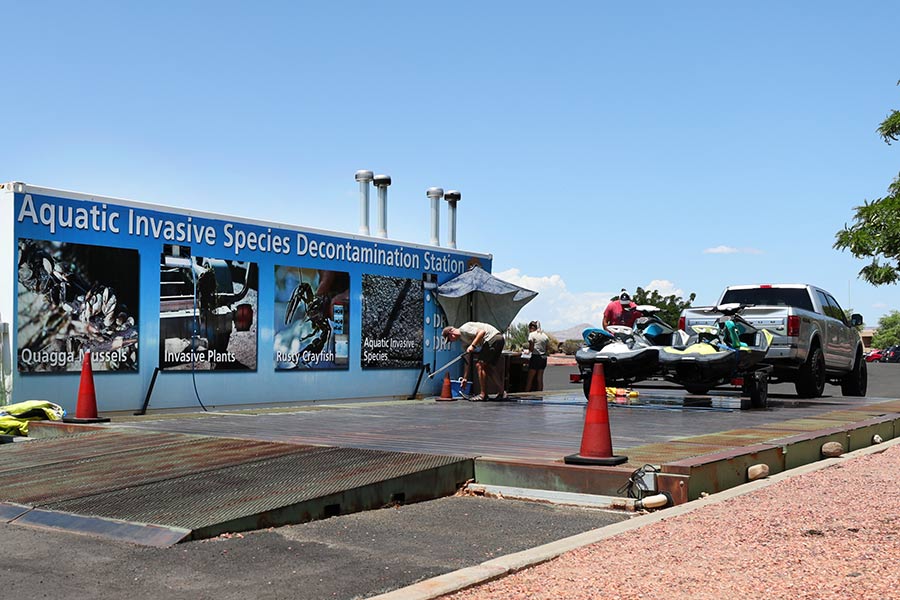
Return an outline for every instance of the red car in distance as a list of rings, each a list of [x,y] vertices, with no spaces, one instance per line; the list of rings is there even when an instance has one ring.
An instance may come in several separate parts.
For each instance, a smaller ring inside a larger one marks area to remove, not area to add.
[[[884,356],[882,350],[876,350],[871,351],[865,355],[865,360],[868,362],[879,362],[883,360]]]

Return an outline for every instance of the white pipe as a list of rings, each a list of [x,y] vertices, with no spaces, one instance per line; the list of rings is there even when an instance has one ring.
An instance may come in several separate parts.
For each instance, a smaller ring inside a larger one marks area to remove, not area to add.
[[[374,177],[374,184],[378,192],[378,227],[377,236],[383,238],[387,238],[387,187],[391,185],[391,180],[390,176],[381,174]]]
[[[378,186],[378,203],[379,207],[378,216],[379,214],[377,236],[383,238],[387,238],[387,186]]]
[[[665,494],[657,494],[642,499],[635,502],[635,507],[637,510],[659,508],[665,507],[669,501],[669,497]]]
[[[444,197],[448,204],[448,246],[455,249],[457,247],[456,238],[457,227],[456,226],[457,202],[461,199],[461,195],[459,191],[454,190],[450,190],[445,193]]]
[[[12,384],[12,372],[10,340],[10,329],[8,323],[0,322],[0,407],[9,404]]]
[[[426,194],[431,202],[431,237],[430,244],[434,246],[439,246],[439,200],[443,197],[444,193],[443,189],[438,187],[433,187],[427,189]]]
[[[363,235],[369,235],[369,184],[373,179],[373,175],[372,171],[364,170],[356,171],[355,178],[359,183],[360,191],[360,220],[359,233]]]

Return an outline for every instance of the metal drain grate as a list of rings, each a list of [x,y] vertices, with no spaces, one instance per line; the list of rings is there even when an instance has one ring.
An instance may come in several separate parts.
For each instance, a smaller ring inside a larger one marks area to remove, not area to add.
[[[72,460],[36,466],[29,466],[6,472],[0,479],[0,500],[37,506],[85,497],[128,487],[143,486],[152,483],[231,466],[302,452],[307,447],[285,444],[191,436],[144,436],[146,442],[176,439],[176,442],[150,447],[134,447],[107,454],[79,458],[87,453],[82,439],[69,441],[70,453],[76,455]],[[31,452],[41,453],[43,444],[29,444]],[[21,456],[27,462],[33,457]]]
[[[178,433],[160,433],[134,432],[122,430],[95,431],[68,436],[48,438],[37,438],[25,443],[5,445],[3,449],[3,460],[0,464],[0,475],[15,471],[131,450],[156,447],[167,444],[189,440],[198,439],[198,436]]]
[[[265,523],[265,513],[346,491],[456,464],[470,464],[470,458],[322,447],[318,448],[301,448],[294,454],[177,478],[146,485],[121,489],[83,498],[47,504],[44,508],[80,514],[184,528],[193,530],[250,517]],[[389,501],[391,491],[382,503]]]

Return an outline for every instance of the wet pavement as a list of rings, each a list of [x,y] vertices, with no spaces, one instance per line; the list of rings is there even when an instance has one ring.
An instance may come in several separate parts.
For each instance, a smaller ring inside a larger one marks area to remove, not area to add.
[[[580,448],[586,402],[579,386],[577,390],[515,395],[515,402],[417,401],[397,401],[392,403],[316,404],[280,412],[198,415],[194,418],[154,420],[152,413],[139,421],[123,422],[120,426],[171,433],[186,433],[294,443],[331,445],[378,450],[527,459],[558,460]],[[766,409],[741,409],[740,396],[734,392],[716,391],[708,401],[687,396],[683,390],[638,388],[639,398],[621,398],[621,404],[609,404],[609,418],[613,447],[624,451],[637,446],[738,429],[775,425],[789,420],[814,418],[832,412],[879,404],[891,398],[847,398],[836,396],[801,401],[791,395],[772,396]]]

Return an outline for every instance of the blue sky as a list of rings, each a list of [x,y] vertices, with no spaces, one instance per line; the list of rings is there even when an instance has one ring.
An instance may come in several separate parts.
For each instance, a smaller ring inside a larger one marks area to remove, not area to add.
[[[890,24],[893,2],[701,3],[507,2],[263,3],[237,2],[71,3],[4,3],[1,179],[352,233],[359,225],[356,169],[391,174],[388,225],[390,238],[427,245],[430,236],[428,186],[460,190],[458,246],[494,255],[494,273],[541,292],[519,319],[539,318],[551,332],[585,322],[598,323],[607,299],[621,288],[656,287],[665,293],[697,293],[697,304],[712,304],[725,284],[804,281],[824,287],[874,325],[882,314],[900,308],[898,286],[874,288],[856,278],[863,262],[832,249],[835,234],[864,200],[881,197],[900,169],[900,149],[882,142],[875,129],[891,109],[900,108],[900,58]],[[446,212],[442,210],[441,243],[447,243]]]

